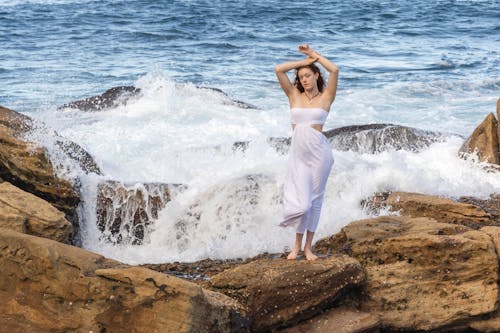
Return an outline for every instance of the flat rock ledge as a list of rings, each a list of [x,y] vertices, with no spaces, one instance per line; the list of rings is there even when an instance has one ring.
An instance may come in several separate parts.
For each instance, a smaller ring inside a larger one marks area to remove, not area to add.
[[[332,306],[338,298],[353,287],[357,287],[365,281],[365,272],[357,260],[345,255],[336,255],[328,258],[320,259],[313,262],[305,260],[270,259],[261,259],[227,270],[212,277],[210,281],[210,288],[235,298],[247,306],[248,314],[252,322],[252,332],[265,332],[282,327],[291,326],[318,314]]]
[[[222,294],[207,290],[193,283],[144,268],[125,265],[79,248],[46,239],[20,233],[0,227],[0,300],[0,327],[2,332],[16,333],[33,332],[143,332],[169,333],[192,332],[249,332],[249,322],[242,306],[236,301]]]
[[[489,211],[486,207],[484,200],[482,201],[482,205],[478,204],[471,198],[461,203],[451,199],[433,195],[428,195],[419,193],[401,192],[387,192],[385,193],[380,193],[366,200],[362,204],[370,211],[376,213],[383,209],[388,209],[404,216],[415,217],[426,217],[434,219],[439,222],[465,225],[474,229],[478,229],[484,226],[500,224],[500,220],[497,221],[497,216],[493,210]],[[493,203],[494,199],[499,199],[492,195],[490,202]],[[496,203],[500,203],[500,200]]]
[[[337,234],[318,241],[314,248],[320,251],[340,251],[350,254],[361,263],[367,274],[367,281],[363,286],[360,298],[360,310],[373,314],[380,318],[382,328],[391,331],[422,331],[462,329],[470,322],[489,315],[497,309],[498,289],[498,257],[492,237],[486,233],[460,225],[443,223],[427,218],[413,218],[401,216],[384,216],[352,222]]]
[[[7,182],[4,182],[0,184],[0,227],[8,228],[20,232],[51,239],[59,242],[68,243],[73,228],[70,222],[65,218],[65,214],[57,209],[46,201],[20,189]]]

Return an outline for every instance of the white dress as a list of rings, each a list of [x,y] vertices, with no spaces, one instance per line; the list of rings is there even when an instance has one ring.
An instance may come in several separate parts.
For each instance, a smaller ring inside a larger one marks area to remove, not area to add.
[[[334,162],[331,146],[323,133],[311,127],[310,124],[324,124],[328,114],[326,110],[319,108],[291,108],[292,124],[296,125],[292,135],[289,157],[283,191],[283,220],[279,225],[283,227],[291,226],[295,227],[297,233],[304,233],[306,229],[312,232],[316,231],[320,215],[326,183]]]

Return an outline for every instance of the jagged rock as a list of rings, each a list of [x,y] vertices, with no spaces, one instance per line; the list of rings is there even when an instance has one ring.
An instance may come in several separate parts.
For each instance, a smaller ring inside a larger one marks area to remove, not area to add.
[[[278,331],[280,333],[367,333],[378,332],[379,320],[377,317],[371,314],[347,307],[340,307],[331,309],[322,314],[312,318],[294,327]]]
[[[185,186],[177,184],[164,184],[158,183],[138,184],[125,184],[115,181],[110,181],[98,184],[97,204],[96,208],[97,212],[97,225],[106,240],[113,243],[141,244],[152,222],[158,218],[158,211],[165,207],[166,203],[171,200],[172,191],[176,192],[184,190]]]
[[[359,286],[364,280],[365,276],[362,268],[355,259],[343,255],[338,255],[312,262],[304,260],[293,261],[285,259],[261,259],[225,271],[212,277],[209,284],[214,290],[222,292],[239,300],[248,307],[248,312],[252,322],[252,330],[258,332],[270,330],[284,325],[288,326],[315,315],[334,303],[340,295],[351,287]]]
[[[407,150],[416,152],[428,147],[433,143],[445,140],[445,135],[439,133],[405,126],[390,124],[368,124],[366,125],[359,125],[347,126],[325,131],[324,134],[329,140],[331,144],[335,149],[345,151],[352,151],[364,153],[377,153],[390,150]]]
[[[56,176],[53,166],[43,149],[18,137],[30,128],[32,120],[25,116],[8,109],[0,107],[0,177],[16,186],[41,198],[51,203],[58,209],[66,213],[71,222],[76,222],[76,216],[75,209],[80,199],[78,192],[69,182]]]
[[[14,186],[8,182],[4,182],[0,184],[0,227],[7,228],[37,236],[48,238],[57,241],[66,243],[69,242],[69,237],[72,231],[72,226],[70,222],[65,219],[65,215],[47,202],[37,197]]]
[[[499,146],[498,127],[498,122],[493,114],[491,112],[473,132],[471,136],[465,141],[459,151],[459,157],[466,158],[471,153],[476,152],[480,161],[495,164],[500,164]]]
[[[144,268],[129,266],[81,249],[46,239],[19,233],[8,229],[0,229],[0,300],[0,325],[2,332],[16,333],[33,332],[151,332],[173,333],[188,332],[249,332],[249,322],[242,306],[234,300],[222,294],[204,289],[197,285],[172,276],[163,274]]]
[[[99,111],[126,104],[130,98],[135,97],[140,94],[141,90],[133,86],[119,86],[107,90],[102,94],[75,101],[65,104],[57,109],[73,108],[78,109],[84,111]]]
[[[316,242],[317,247],[346,252],[361,262],[367,273],[367,281],[363,287],[359,309],[379,316],[383,328],[391,330],[436,330],[452,328],[456,325],[460,326],[478,316],[487,314],[495,310],[498,296],[498,259],[492,239],[486,233],[474,230],[462,225],[440,223],[428,218],[415,218],[392,216],[384,216],[376,218],[355,221],[343,228],[339,234]]]
[[[388,208],[392,211],[399,212],[402,216],[417,217],[427,217],[432,218],[439,222],[446,223],[461,224],[476,229],[496,223],[491,215],[478,206],[470,203],[463,203],[437,196],[417,193],[399,192],[391,192],[393,193],[379,194],[363,204],[373,211],[381,210],[379,208]]]

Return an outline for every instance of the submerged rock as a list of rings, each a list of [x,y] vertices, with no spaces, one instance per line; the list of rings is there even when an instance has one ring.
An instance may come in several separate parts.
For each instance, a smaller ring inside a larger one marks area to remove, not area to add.
[[[483,121],[473,132],[471,136],[465,141],[459,151],[459,156],[463,158],[467,158],[469,154],[476,152],[480,161],[495,164],[500,164],[500,155],[499,151],[500,149],[498,131],[498,122],[493,113],[490,113]]]
[[[65,243],[69,243],[69,237],[72,231],[72,227],[71,222],[67,221],[63,213],[47,202],[33,195],[18,188],[7,182],[0,183],[0,227],[4,227],[25,233],[46,238]]]
[[[97,216],[97,226],[102,233],[105,240],[112,243],[141,244],[149,233],[148,231],[152,222],[158,218],[158,211],[165,207],[166,203],[171,200],[172,191],[179,191],[184,189],[184,186],[177,184],[147,183],[125,184],[115,181],[107,181],[109,182],[99,184],[98,188],[96,212]]]
[[[405,126],[389,124],[369,124],[365,125],[359,125],[347,126],[325,131],[324,134],[336,150],[349,151],[353,151],[363,153],[377,153],[390,150],[406,150],[416,152],[426,148],[432,144],[443,140],[447,137],[440,133]]]
[[[267,331],[282,326],[289,326],[320,313],[324,309],[331,305],[347,290],[352,287],[359,286],[365,279],[365,273],[357,261],[347,256],[339,255],[311,262],[306,260],[268,259],[260,259],[225,271],[212,277],[209,283],[212,289],[224,293],[237,299],[248,307],[248,314],[252,321],[252,330],[258,332]]]
[[[341,127],[322,132],[328,139],[334,149],[344,151],[350,151],[373,154],[393,150],[405,150],[417,152],[428,147],[432,144],[436,142],[444,141],[447,136],[441,133],[423,130],[415,128],[398,125],[388,124],[368,124],[364,125],[356,125]],[[275,149],[278,153],[285,154],[288,152],[291,138],[276,137],[267,139],[269,145]]]
[[[128,102],[130,98],[136,97],[140,94],[141,90],[133,86],[120,86],[118,87],[114,87],[107,90],[102,94],[75,101],[65,104],[57,109],[62,109],[69,108],[78,109],[84,111],[98,111],[108,109],[120,105],[124,105]]]
[[[381,209],[388,209],[405,216],[414,217],[425,217],[432,218],[439,222],[465,225],[475,229],[478,229],[486,225],[496,224],[495,218],[479,206],[470,203],[458,202],[450,199],[437,196],[417,193],[398,192],[387,193],[379,194],[363,202],[364,206],[373,212],[377,212]]]
[[[197,285],[175,277],[163,274],[144,268],[129,266],[82,249],[42,238],[23,234],[7,229],[0,229],[0,294],[0,326],[2,332],[125,332],[160,332],[164,333],[199,332],[249,332],[249,323],[244,308],[236,301],[222,294],[202,288]]]
[[[459,225],[440,223],[428,218],[415,218],[392,216],[384,216],[376,218],[355,221],[343,228],[339,234],[318,241],[315,245],[316,249],[347,252],[361,263],[367,274],[367,281],[363,286],[360,310],[377,315],[380,319],[383,328],[391,330],[430,330],[449,329],[460,327],[478,316],[490,313],[495,310],[498,296],[498,259],[493,241],[488,234]]]

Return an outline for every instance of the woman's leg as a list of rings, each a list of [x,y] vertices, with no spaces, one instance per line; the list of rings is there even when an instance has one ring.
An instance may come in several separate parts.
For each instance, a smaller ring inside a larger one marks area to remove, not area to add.
[[[296,259],[297,256],[301,249],[303,236],[303,233],[296,233],[296,238],[294,247],[290,254],[287,257],[287,259]]]
[[[306,241],[304,247],[304,252],[307,260],[314,260],[318,259],[318,257],[312,253],[312,249],[311,249],[314,232],[307,230]]]

